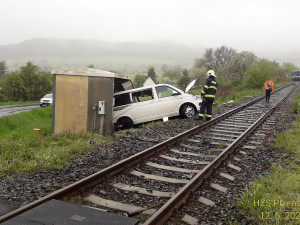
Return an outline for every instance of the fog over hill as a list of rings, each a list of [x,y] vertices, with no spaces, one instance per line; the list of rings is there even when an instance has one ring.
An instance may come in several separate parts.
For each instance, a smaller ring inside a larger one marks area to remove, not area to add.
[[[110,42],[95,40],[69,39],[34,39],[27,40],[17,44],[5,45],[0,46],[0,61],[4,60],[11,71],[17,69],[28,61],[31,61],[44,69],[49,69],[65,67],[82,66],[86,66],[93,64],[95,68],[109,70],[115,70],[124,73],[133,73],[146,71],[148,66],[152,65],[159,69],[162,64],[173,65],[180,65],[184,67],[189,67],[193,65],[195,58],[203,56],[204,48],[200,46],[188,46],[184,44],[172,42]]]
[[[205,49],[211,47],[204,47],[200,45],[189,45],[177,42],[158,41],[156,42],[113,42],[96,40],[80,39],[54,39],[41,38],[37,39],[27,40],[20,43],[7,45],[0,45],[0,61],[5,61],[10,72],[18,69],[29,61],[39,66],[43,69],[49,71],[56,68],[87,66],[93,64],[94,68],[110,71],[116,71],[126,74],[133,74],[146,72],[150,65],[154,66],[156,71],[160,71],[161,65],[165,64],[171,66],[178,65],[188,68],[192,67],[195,58],[202,57]],[[300,67],[300,49],[296,48],[292,50],[283,48],[271,49],[267,48],[261,48],[253,53],[260,58],[264,58],[275,61],[279,63],[287,62],[291,62]],[[236,49],[239,51],[250,51],[246,49]]]

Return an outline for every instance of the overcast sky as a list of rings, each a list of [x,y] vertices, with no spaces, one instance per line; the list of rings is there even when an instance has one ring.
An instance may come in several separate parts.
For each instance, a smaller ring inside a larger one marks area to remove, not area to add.
[[[207,48],[214,48],[224,45],[235,48],[239,51],[244,50],[256,53],[266,50],[273,50],[279,52],[295,52],[300,50],[299,44],[300,40],[300,0],[294,0],[160,0],[25,0],[0,0],[0,45],[19,43],[24,40],[38,38],[69,38],[96,39],[108,41],[174,41],[201,45]]]

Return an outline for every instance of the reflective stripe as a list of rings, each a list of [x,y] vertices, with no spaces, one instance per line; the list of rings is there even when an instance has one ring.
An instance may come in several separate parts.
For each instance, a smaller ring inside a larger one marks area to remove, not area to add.
[[[204,85],[204,88],[208,88],[208,86],[206,85]]]
[[[216,84],[216,82],[214,81],[211,82],[214,84]]]
[[[211,88],[217,90],[217,87],[213,86],[209,86],[208,88]]]
[[[215,95],[211,95],[207,94],[204,96],[207,97],[215,98]]]
[[[204,117],[204,114],[200,114],[199,112],[199,116],[202,117]]]
[[[211,115],[207,115],[205,116],[211,118],[213,116]]]
[[[201,93],[205,94],[205,93],[202,89]]]

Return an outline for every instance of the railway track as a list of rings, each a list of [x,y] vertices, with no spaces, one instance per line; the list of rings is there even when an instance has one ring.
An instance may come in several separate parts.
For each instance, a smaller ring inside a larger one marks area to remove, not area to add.
[[[145,214],[141,221],[145,224],[165,224],[172,215],[185,203],[192,193],[204,183],[211,174],[215,174],[219,166],[226,164],[231,169],[239,171],[240,168],[231,163],[226,163],[228,158],[239,161],[234,152],[238,151],[242,154],[249,149],[255,149],[261,142],[266,132],[275,122],[269,117],[294,89],[295,85],[290,85],[274,91],[272,95],[270,104],[265,103],[264,96],[230,111],[210,121],[195,127],[139,153],[73,184],[52,193],[32,203],[5,215],[0,218],[0,223],[16,216],[52,199],[63,199],[68,200],[76,198],[78,202],[90,206],[106,209],[117,213],[124,212],[130,215],[137,214],[147,209],[150,215]],[[220,191],[227,191],[224,187],[216,183],[210,183],[209,186]],[[208,205],[215,205],[212,200],[200,196],[199,201]],[[217,174],[227,180],[234,179],[232,175],[224,173]],[[194,220],[186,215],[187,222]],[[236,150],[240,145],[242,150]],[[152,184],[156,184],[154,189]]]

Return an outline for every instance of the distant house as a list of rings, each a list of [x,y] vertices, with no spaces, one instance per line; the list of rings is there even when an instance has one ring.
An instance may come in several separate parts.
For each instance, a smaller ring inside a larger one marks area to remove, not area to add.
[[[143,87],[155,85],[155,83],[149,76],[144,83],[143,86]]]

